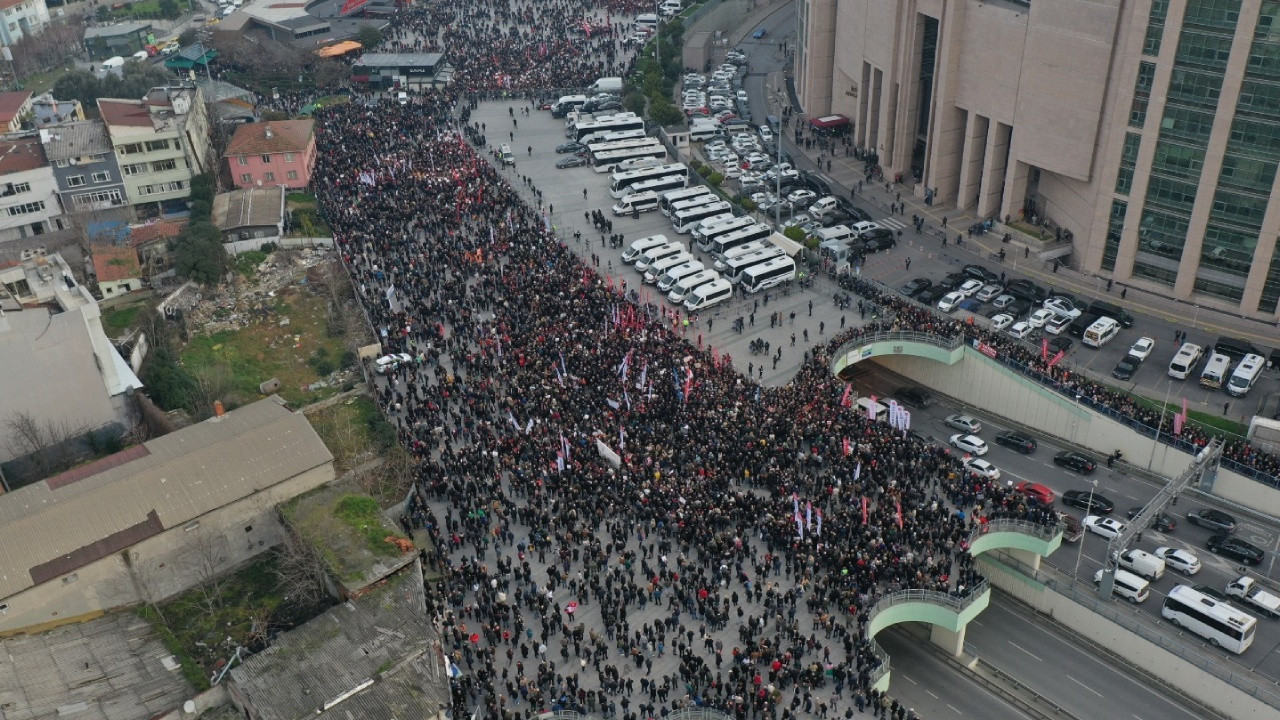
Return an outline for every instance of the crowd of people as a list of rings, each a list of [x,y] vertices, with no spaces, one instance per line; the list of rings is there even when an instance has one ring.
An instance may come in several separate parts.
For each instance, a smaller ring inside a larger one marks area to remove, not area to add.
[[[830,376],[825,351],[819,349],[787,388],[765,388],[740,375],[711,348],[699,348],[576,256],[486,157],[463,130],[456,94],[443,89],[407,104],[340,105],[319,115],[316,186],[345,263],[387,352],[409,352],[416,361],[391,372],[377,394],[407,448],[422,462],[406,522],[430,533],[440,554],[448,650],[464,673],[456,698],[506,720],[557,707],[641,720],[698,703],[745,717],[789,717],[802,710],[830,718],[841,705],[904,718],[908,710],[871,691],[880,664],[865,634],[869,611],[889,592],[919,588],[962,599],[982,583],[966,551],[968,538],[989,518],[1009,516],[1052,525],[1058,518],[1009,489],[972,476],[950,451],[860,415],[845,384]],[[646,672],[638,693],[628,667]]]
[[[401,10],[389,30],[384,49],[397,52],[442,52],[454,69],[454,83],[473,91],[583,88],[601,77],[629,75],[633,63],[627,60],[623,40],[633,30],[636,13],[653,12],[655,4],[641,0],[554,0],[550,2],[470,2],[466,0],[438,0],[427,3],[416,3]]]

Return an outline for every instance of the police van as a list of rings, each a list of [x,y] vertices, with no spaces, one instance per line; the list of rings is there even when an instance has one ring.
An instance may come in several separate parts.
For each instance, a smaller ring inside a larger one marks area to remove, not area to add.
[[[1259,354],[1246,354],[1227,382],[1227,392],[1232,395],[1238,397],[1245,395],[1255,384],[1265,364],[1265,359]]]
[[[1227,379],[1231,364],[1231,359],[1226,355],[1214,352],[1210,357],[1200,377],[1199,384],[1203,387],[1216,390],[1222,386],[1223,382]]]

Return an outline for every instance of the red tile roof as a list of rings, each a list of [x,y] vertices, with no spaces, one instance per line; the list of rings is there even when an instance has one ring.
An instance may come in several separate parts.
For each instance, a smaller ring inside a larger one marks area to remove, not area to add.
[[[109,246],[94,246],[92,250],[93,262],[98,282],[100,283],[141,277],[141,270],[136,251],[131,247]]]
[[[304,152],[313,138],[315,121],[311,119],[304,120],[272,121],[240,125],[228,145],[226,156],[258,155],[291,152]]]
[[[145,244],[157,240],[172,238],[179,234],[186,223],[160,219],[141,226],[130,228],[130,241],[135,248]]]
[[[32,95],[32,91],[10,91],[6,92],[0,92],[0,124],[9,124],[17,115],[27,101]],[[0,2],[0,10],[8,6]]]
[[[33,137],[9,141],[0,141],[0,175],[25,171],[41,167],[47,164],[43,148],[38,138]]]
[[[98,104],[101,117],[107,125],[146,127],[152,127],[153,125],[148,109],[139,101],[125,100],[99,99]]]

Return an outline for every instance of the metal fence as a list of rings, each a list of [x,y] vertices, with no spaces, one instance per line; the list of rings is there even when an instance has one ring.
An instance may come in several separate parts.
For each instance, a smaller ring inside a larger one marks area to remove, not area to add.
[[[666,720],[732,720],[732,716],[726,712],[713,708],[702,706],[697,706],[673,711],[666,716]]]
[[[839,347],[832,356],[833,372],[835,361],[863,346],[878,342],[918,342],[950,350],[955,350],[963,344],[963,338],[959,336],[951,338],[929,332],[905,330],[899,331],[879,331],[859,336]]]
[[[686,30],[703,17],[722,2],[722,0],[709,0],[689,10],[684,11],[677,16],[682,22]]]
[[[940,591],[913,589],[895,592],[884,596],[876,602],[868,614],[868,625],[881,612],[891,607],[910,602],[921,602],[941,605],[958,613],[969,607],[990,588],[989,581],[984,578],[963,596]],[[872,652],[879,661],[877,668],[870,673],[870,682],[872,686],[890,671],[890,660],[888,654],[873,638],[871,642]]]
[[[1045,525],[1027,520],[1012,518],[994,518],[976,528],[970,533],[969,540],[970,544],[983,535],[993,532],[1016,532],[1033,536],[1049,541],[1062,532],[1064,524]]]

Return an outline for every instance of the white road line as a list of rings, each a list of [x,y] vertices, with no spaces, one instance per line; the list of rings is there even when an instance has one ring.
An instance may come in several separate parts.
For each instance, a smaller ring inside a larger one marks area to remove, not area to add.
[[[970,623],[979,627],[984,627],[984,624],[980,622],[975,619],[976,620],[971,620]]]
[[[877,225],[886,226],[895,229],[905,229],[906,225],[904,222],[891,217],[886,217],[875,221]]]
[[[1084,683],[1080,681],[1069,675],[1066,675],[1066,677],[1100,698],[1103,698],[1104,696],[1095,690]]]
[[[1137,720],[1144,720],[1142,717],[1135,714],[1131,714],[1133,715],[1131,716]]]
[[[924,691],[936,700],[941,698],[931,691],[927,689]]]
[[[949,704],[947,704],[948,709],[949,708],[959,715],[963,715],[963,714],[960,710]]]
[[[910,677],[911,676],[903,675],[902,677],[910,682],[914,685],[918,685],[919,684]]]
[[[1038,661],[1043,662],[1043,659],[1027,650],[1018,644],[1011,641],[1007,641],[1010,645],[1028,655]]]

